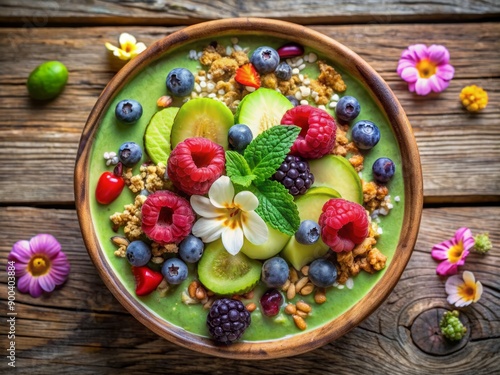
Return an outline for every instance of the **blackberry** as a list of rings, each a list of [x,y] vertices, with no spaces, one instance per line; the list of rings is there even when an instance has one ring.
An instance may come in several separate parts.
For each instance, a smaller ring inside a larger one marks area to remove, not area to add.
[[[309,165],[307,161],[298,156],[288,155],[273,176],[273,179],[279,182],[285,186],[291,194],[295,196],[304,194],[311,186],[314,181],[314,177],[312,173],[310,173]]]
[[[251,322],[251,317],[249,312],[241,301],[226,298],[222,298],[215,301],[211,307],[207,317],[207,324],[209,332],[213,339],[219,343],[230,344],[240,339],[244,332]]]

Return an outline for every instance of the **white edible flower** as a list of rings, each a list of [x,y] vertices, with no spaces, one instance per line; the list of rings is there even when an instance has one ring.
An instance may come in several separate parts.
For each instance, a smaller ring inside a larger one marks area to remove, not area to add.
[[[225,248],[230,254],[235,255],[241,250],[245,236],[252,244],[259,245],[265,243],[268,237],[268,228],[265,222],[255,211],[259,203],[258,199],[251,191],[242,191],[235,195],[233,184],[228,176],[222,176],[211,185],[208,194],[208,198],[200,195],[195,195],[191,196],[190,201],[192,207],[197,214],[201,216],[196,222],[192,229],[192,234],[200,238],[206,243],[212,242],[221,237]]]

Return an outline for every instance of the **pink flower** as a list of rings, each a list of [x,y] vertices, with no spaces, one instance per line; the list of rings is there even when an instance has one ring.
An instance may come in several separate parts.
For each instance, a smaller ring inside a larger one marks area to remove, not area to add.
[[[454,75],[454,68],[449,63],[450,56],[448,51],[444,46],[438,45],[432,45],[429,47],[423,44],[416,44],[408,47],[402,54],[398,63],[397,72],[404,81],[408,82],[409,92],[415,92],[419,95],[428,95],[431,91],[440,92],[446,89]]]
[[[476,282],[473,272],[468,271],[464,271],[462,276],[456,275],[449,277],[445,285],[446,291],[448,295],[447,301],[451,304],[453,304],[458,307],[462,307],[478,301],[482,295],[483,289],[482,284],[478,281]]]
[[[15,243],[8,257],[9,261],[14,263],[17,280],[17,289],[22,293],[28,293],[35,298],[41,296],[43,292],[52,292],[56,286],[63,284],[66,280],[70,270],[70,266],[66,256],[61,250],[61,245],[51,234],[38,234],[29,241],[22,240]]]
[[[436,271],[438,275],[453,275],[457,273],[458,267],[464,264],[466,258],[470,251],[469,251],[474,245],[474,239],[469,228],[462,227],[456,231],[454,237],[448,240],[434,246],[431,251],[431,256],[436,260],[437,260],[442,262],[437,266]]]

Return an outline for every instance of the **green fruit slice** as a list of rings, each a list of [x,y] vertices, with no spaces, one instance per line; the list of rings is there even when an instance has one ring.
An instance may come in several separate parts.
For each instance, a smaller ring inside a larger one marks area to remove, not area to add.
[[[198,263],[198,277],[204,286],[216,294],[225,295],[242,294],[252,289],[260,281],[262,263],[259,261],[251,259],[241,252],[234,256],[228,253],[224,247],[220,239],[211,243],[206,246],[202,257]]]
[[[171,131],[175,117],[180,109],[176,107],[169,107],[159,111],[154,114],[146,128],[144,135],[144,141],[145,149],[150,158],[155,164],[162,163],[166,164],[172,149],[170,143]]]
[[[292,103],[282,94],[274,90],[266,88],[260,88],[255,91],[245,96],[237,108],[235,116],[236,123],[248,125],[251,130],[254,138],[259,134],[273,126],[279,125],[285,112],[293,107]]]
[[[274,256],[280,252],[289,240],[290,236],[275,229],[266,223],[268,230],[268,238],[266,242],[260,245],[256,245],[245,239],[241,252],[253,259],[260,259],[262,260],[270,258]]]
[[[341,197],[347,200],[361,204],[363,204],[363,194],[361,181],[359,175],[349,162],[348,160],[343,157],[335,155],[326,155],[321,158],[309,161],[310,171],[314,176],[315,180],[313,186],[317,187],[321,186],[325,186],[333,189],[340,193]]]
[[[229,129],[234,123],[234,117],[230,109],[223,103],[214,99],[208,98],[198,98],[190,100],[183,104],[175,117],[171,132],[171,145],[173,149],[179,143],[188,138],[197,137],[202,137],[207,138],[220,145],[226,150],[228,147],[228,133]]]
[[[312,220],[318,223],[324,204],[330,199],[335,198],[339,198],[340,194],[334,190],[329,188],[319,187],[317,188],[310,188],[304,195],[297,198],[295,202],[298,210],[301,222],[305,220]],[[295,269],[300,270],[303,266],[324,255],[328,252],[329,248],[320,238],[316,243],[309,245],[302,244],[296,241],[295,236],[292,236],[281,253],[282,257],[288,261]]]
[[[31,97],[38,100],[48,100],[54,98],[60,94],[66,85],[68,78],[68,71],[65,65],[58,61],[48,61],[41,64],[32,71],[29,76],[27,82],[27,88]]]

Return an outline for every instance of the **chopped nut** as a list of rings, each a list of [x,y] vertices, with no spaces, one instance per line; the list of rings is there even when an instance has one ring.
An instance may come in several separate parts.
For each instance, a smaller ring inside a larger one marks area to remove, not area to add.
[[[321,304],[327,301],[325,290],[322,288],[318,288],[315,293],[314,295],[314,299],[317,304]]]
[[[304,276],[308,276],[309,270],[309,266],[307,265],[305,266],[303,266],[301,270],[301,272]]]
[[[307,283],[302,289],[301,287],[300,294],[304,296],[308,295],[312,293],[314,289],[314,285],[311,283]]]
[[[200,286],[196,288],[195,295],[198,300],[202,300],[206,297],[206,293],[204,289]]]
[[[287,279],[285,283],[282,287],[282,291],[287,291],[290,285],[291,284],[290,279]]]
[[[291,300],[292,299],[295,297],[296,293],[296,291],[295,284],[291,283],[287,290],[287,299]]]
[[[296,305],[289,303],[285,308],[284,310],[286,314],[292,315],[296,313],[297,312],[297,308]]]
[[[300,292],[301,289],[308,283],[309,279],[307,276],[303,276],[295,285],[295,288],[296,292]]]
[[[191,298],[195,298],[196,296],[196,291],[197,289],[200,285],[198,281],[196,280],[195,280],[191,282],[188,287],[188,293]]]
[[[289,273],[289,278],[291,282],[292,283],[296,283],[299,279],[297,271],[293,268],[290,268]]]
[[[245,306],[246,308],[249,312],[253,312],[256,308],[257,307],[255,303],[254,302],[250,302],[252,303],[249,303]]]
[[[309,316],[309,314],[303,311],[299,310],[296,311],[296,315],[297,315],[305,319]]]
[[[307,328],[307,324],[304,319],[304,318],[296,314],[292,315],[295,324],[300,330],[304,330]]]
[[[306,313],[312,312],[311,311],[312,309],[310,305],[305,302],[301,300],[296,303],[296,305],[297,309]]]

